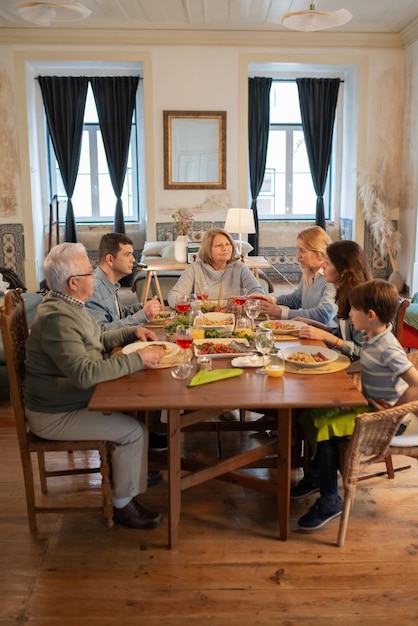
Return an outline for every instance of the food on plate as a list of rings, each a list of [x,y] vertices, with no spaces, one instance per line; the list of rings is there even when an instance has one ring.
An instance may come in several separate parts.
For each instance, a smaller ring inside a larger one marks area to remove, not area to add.
[[[204,326],[221,326],[230,325],[234,323],[234,320],[232,316],[229,316],[213,318],[203,315],[200,321],[201,325]]]
[[[198,355],[211,354],[238,354],[243,352],[243,347],[235,346],[230,343],[223,343],[205,342],[196,346]]]
[[[309,354],[304,352],[296,352],[289,355],[285,358],[289,361],[299,363],[317,363],[328,362],[329,359],[323,354],[319,351],[316,353]]]
[[[262,325],[264,328],[268,328],[273,330],[273,331],[277,330],[288,331],[298,331],[300,327],[296,325],[291,323],[285,323],[278,321],[271,320],[263,323]]]

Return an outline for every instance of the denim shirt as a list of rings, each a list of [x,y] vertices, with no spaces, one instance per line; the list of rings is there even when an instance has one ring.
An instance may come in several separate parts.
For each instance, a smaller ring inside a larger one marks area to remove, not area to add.
[[[145,324],[149,321],[142,309],[142,304],[138,303],[128,308],[123,306],[119,298],[118,293],[120,286],[118,282],[114,284],[110,281],[103,270],[97,266],[93,281],[94,291],[93,295],[86,303],[86,307],[99,324],[102,331],[107,330],[112,330],[127,326],[136,326]],[[120,316],[118,309],[119,304]]]

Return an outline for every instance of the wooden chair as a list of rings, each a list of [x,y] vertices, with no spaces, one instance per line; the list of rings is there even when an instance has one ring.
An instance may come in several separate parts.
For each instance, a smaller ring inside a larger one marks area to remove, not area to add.
[[[418,414],[418,401],[376,412],[359,415],[356,419],[354,432],[349,442],[345,457],[343,470],[344,502],[342,515],[339,528],[337,543],[339,547],[344,545],[350,512],[355,495],[361,466],[384,460],[390,455],[398,454],[412,457],[418,459],[418,435],[405,437],[394,437],[403,418],[409,413]],[[362,459],[363,455],[372,457],[364,461]]]
[[[100,470],[102,477],[103,513],[107,527],[113,527],[113,508],[111,498],[112,494],[110,480],[109,455],[109,444],[105,441],[57,441],[42,439],[31,433],[26,420],[22,389],[25,364],[25,343],[28,336],[28,329],[23,301],[20,295],[20,290],[10,290],[6,293],[4,305],[0,309],[0,322],[6,362],[8,371],[11,399],[14,415],[25,485],[28,521],[31,532],[37,529],[36,514],[41,513],[73,512],[95,509],[100,507],[62,506],[38,506],[36,502],[31,452],[37,452],[42,491],[47,494],[47,477],[97,472],[98,468],[70,468],[58,471],[46,471],[44,453],[49,452],[71,452],[75,450],[86,451],[98,450],[100,457]]]

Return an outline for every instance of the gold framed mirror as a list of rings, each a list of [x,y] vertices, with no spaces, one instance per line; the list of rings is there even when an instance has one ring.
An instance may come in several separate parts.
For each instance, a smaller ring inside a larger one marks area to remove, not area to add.
[[[226,111],[164,111],[164,189],[226,189]]]

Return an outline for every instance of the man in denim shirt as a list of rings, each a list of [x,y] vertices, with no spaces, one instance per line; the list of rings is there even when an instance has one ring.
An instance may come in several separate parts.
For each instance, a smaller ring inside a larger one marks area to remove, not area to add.
[[[125,276],[131,274],[135,258],[133,254],[133,243],[131,239],[121,233],[108,233],[103,236],[99,245],[99,262],[94,279],[94,292],[92,297],[87,301],[86,306],[100,326],[102,331],[116,329],[129,325],[142,325],[147,323],[161,311],[160,301],[155,297],[143,304],[138,303],[128,308],[123,305],[119,298],[118,291],[120,287],[119,280]]]

